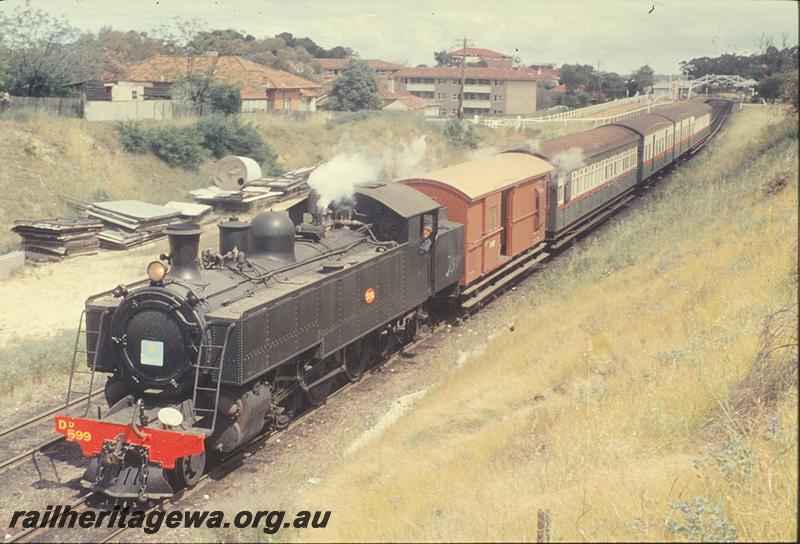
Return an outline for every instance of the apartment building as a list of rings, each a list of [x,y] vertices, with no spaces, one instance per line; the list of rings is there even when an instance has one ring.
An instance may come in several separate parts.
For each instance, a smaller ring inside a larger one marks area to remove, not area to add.
[[[327,82],[339,76],[344,68],[351,59],[347,58],[316,58],[315,61],[319,63],[323,69],[323,76]],[[404,66],[377,59],[365,59],[365,61],[376,73],[380,77],[387,77]]]
[[[537,83],[540,78],[533,72],[508,68],[473,67],[464,69],[465,80],[463,101],[464,115],[500,115],[527,114],[536,112]],[[402,68],[391,75],[389,81],[389,90],[395,92],[407,92],[417,97],[435,101],[439,106],[439,116],[456,116],[458,112],[462,72],[460,68],[444,67],[420,67],[416,68]]]

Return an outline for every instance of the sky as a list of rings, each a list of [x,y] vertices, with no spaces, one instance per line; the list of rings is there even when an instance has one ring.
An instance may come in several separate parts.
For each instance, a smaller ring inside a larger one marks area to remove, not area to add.
[[[466,36],[469,46],[481,47],[519,56],[523,63],[582,63],[624,75],[647,63],[659,74],[679,73],[679,61],[725,53],[749,53],[756,50],[756,41],[762,33],[773,37],[779,47],[785,33],[791,46],[798,43],[798,2],[785,0],[441,0],[49,0],[30,0],[31,6],[68,19],[72,25],[93,32],[106,25],[122,30],[150,31],[179,17],[186,19],[197,18],[213,29],[232,28],[261,38],[288,31],[298,37],[308,36],[326,49],[338,45],[351,47],[363,58],[375,58],[411,65],[434,64],[433,51],[457,48]],[[24,4],[26,0],[0,0],[0,12]]]

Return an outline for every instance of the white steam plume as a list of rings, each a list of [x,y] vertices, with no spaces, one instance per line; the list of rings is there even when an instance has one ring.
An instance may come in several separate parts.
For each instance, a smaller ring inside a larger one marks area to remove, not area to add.
[[[406,178],[419,173],[421,166],[425,161],[427,150],[427,141],[425,135],[421,135],[413,140],[404,143],[397,148],[391,148],[384,150],[383,157],[383,170],[382,174],[388,179]]]
[[[525,147],[531,152],[539,152],[540,150],[540,140],[528,139],[525,143]]]
[[[376,180],[380,173],[380,164],[371,160],[363,155],[343,153],[335,156],[330,160],[317,167],[308,178],[308,185],[319,194],[318,208],[324,209],[332,203],[349,200],[353,193],[355,184]]]
[[[560,171],[565,172],[569,172],[581,168],[586,165],[584,156],[581,149],[577,147],[573,147],[558,153],[553,156],[551,162],[557,166]]]
[[[336,146],[337,153],[333,158],[317,167],[308,178],[308,185],[320,195],[318,206],[322,210],[332,203],[351,201],[357,184],[372,181],[383,181],[408,177],[418,173],[426,159],[427,147],[426,135],[423,135],[393,148],[388,148],[370,157],[362,151],[345,151],[341,149],[351,147],[347,140]]]

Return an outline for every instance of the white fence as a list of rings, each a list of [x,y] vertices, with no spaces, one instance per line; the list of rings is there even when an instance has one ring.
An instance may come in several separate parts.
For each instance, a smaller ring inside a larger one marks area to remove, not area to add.
[[[84,118],[89,121],[133,121],[147,119],[161,120],[196,115],[192,104],[182,100],[137,100],[135,101],[86,101],[84,105]]]
[[[466,121],[476,124],[496,128],[522,129],[527,128],[541,128],[547,125],[557,125],[575,122],[591,127],[599,126],[651,112],[651,108],[658,100],[669,101],[669,97],[658,97],[654,98],[650,95],[636,96],[549,115],[532,117],[506,117],[476,116]],[[605,111],[614,110],[624,106],[638,106],[610,115],[599,117]]]

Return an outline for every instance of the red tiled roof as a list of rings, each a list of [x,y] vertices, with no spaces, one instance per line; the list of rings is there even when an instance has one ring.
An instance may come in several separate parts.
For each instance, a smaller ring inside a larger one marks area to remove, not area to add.
[[[324,69],[331,70],[344,68],[351,59],[347,58],[317,58],[315,59]],[[401,69],[404,66],[377,59],[365,59],[368,65],[375,70],[388,71]]]
[[[528,67],[526,68],[521,68],[521,69],[538,77],[544,79],[552,79],[558,81],[560,78],[560,70],[555,68],[535,67]]]
[[[138,64],[128,67],[122,79],[129,81],[156,82],[173,82],[191,73],[198,74],[212,74],[214,81],[251,89],[264,88],[290,89],[319,88],[320,84],[283,71],[269,68],[238,56],[224,56],[208,55],[195,57],[159,55]]]
[[[265,89],[261,88],[262,89],[252,88],[249,87],[240,89],[240,96],[242,100],[255,99],[267,99]]]
[[[487,49],[479,48],[472,48],[468,47],[466,50],[466,56],[480,57],[485,58],[510,59],[510,56],[502,53]],[[460,57],[464,55],[464,48],[459,48],[452,51],[449,55]]]
[[[548,90],[552,93],[564,93],[568,91],[567,85],[563,84],[560,85]]]
[[[525,70],[502,68],[476,67],[467,67],[465,70],[465,77],[472,79],[495,79],[518,80],[533,80],[542,78]],[[419,67],[415,68],[404,68],[392,74],[392,78],[407,77],[449,78],[456,79],[461,77],[461,68],[451,67]]]
[[[437,103],[431,100],[418,97],[408,94],[410,95],[401,95],[393,99],[392,101],[398,101],[410,108],[408,109],[415,110],[424,109],[424,108],[437,105]]]

